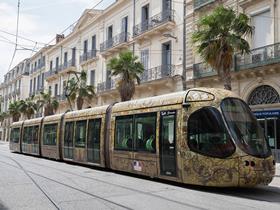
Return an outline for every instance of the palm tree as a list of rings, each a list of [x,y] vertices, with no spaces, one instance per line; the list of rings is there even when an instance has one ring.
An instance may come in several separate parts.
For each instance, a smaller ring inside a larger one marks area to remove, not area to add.
[[[54,114],[58,108],[59,106],[59,102],[55,99],[56,98],[51,96],[51,92],[50,91],[46,93],[42,92],[40,94],[42,99],[38,100],[37,104],[39,104],[44,107],[44,116],[49,116]]]
[[[71,101],[76,101],[77,109],[80,110],[83,108],[84,100],[87,99],[90,101],[95,95],[95,91],[93,86],[91,85],[87,85],[87,73],[84,71],[82,71],[79,77],[77,76],[69,80],[67,84],[67,89],[69,89],[69,95],[67,95]]]
[[[138,57],[133,55],[133,53],[129,51],[124,51],[119,54],[119,58],[113,58],[109,61],[108,65],[108,69],[112,70],[111,71],[111,75],[116,76],[120,75],[121,79],[118,84],[118,90],[120,94],[121,100],[122,101],[126,101],[131,100],[135,92],[135,79],[139,85],[140,83],[140,79],[139,75],[143,74],[144,68],[144,67],[142,63],[138,61]]]
[[[231,90],[231,74],[230,72],[233,65],[233,60],[234,52],[240,52],[241,55],[250,53],[250,47],[248,42],[243,38],[247,36],[251,36],[253,31],[253,27],[249,25],[250,20],[248,16],[242,13],[236,14],[232,9],[224,8],[223,6],[219,6],[214,10],[212,14],[205,16],[199,20],[198,26],[198,30],[194,32],[192,36],[192,40],[194,44],[198,44],[197,49],[198,52],[204,61],[217,71],[219,77],[224,83],[224,88],[230,90]]]
[[[19,101],[14,101],[16,102],[11,102],[9,105],[9,113],[12,117],[13,122],[15,122],[19,121],[21,114],[21,102]]]
[[[3,123],[4,119],[8,117],[8,114],[5,112],[0,112],[0,123]]]
[[[34,102],[34,96],[30,96],[32,97],[25,99],[27,100],[22,100],[20,101],[21,105],[21,111],[24,115],[25,117],[26,115],[27,119],[30,119],[35,113],[37,108],[37,104],[38,103]]]

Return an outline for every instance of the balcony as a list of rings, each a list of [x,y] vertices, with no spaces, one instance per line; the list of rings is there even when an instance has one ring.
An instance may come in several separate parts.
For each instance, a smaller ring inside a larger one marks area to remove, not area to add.
[[[244,55],[236,54],[235,58],[236,66],[235,64],[236,70],[237,71],[253,68],[259,67],[271,64],[275,64],[280,62],[280,43],[276,43],[276,44],[269,45],[251,50],[251,53],[248,55]]]
[[[174,65],[162,65],[160,66],[155,67],[144,71],[140,78],[142,83],[151,81],[156,80],[162,79],[168,77],[174,76],[174,69],[175,71]]]
[[[45,73],[45,79],[49,80],[50,79],[55,77],[58,73],[58,71],[56,70],[51,70]]]
[[[203,63],[198,63],[193,65],[193,78],[196,79],[212,76],[217,75],[217,72],[209,66],[207,64]]]
[[[194,10],[197,10],[211,3],[215,2],[215,0],[194,0]]]
[[[116,88],[115,80],[108,80],[104,82],[98,84],[97,88],[97,92],[99,93],[112,90]]]
[[[87,52],[82,54],[80,57],[80,62],[82,65],[94,60],[95,59],[97,58],[97,50],[91,50]]]
[[[75,60],[71,60],[73,59],[70,60],[59,66],[57,72],[62,73],[64,73],[74,69],[76,67]]]
[[[165,30],[169,30],[175,25],[174,22],[174,11],[172,10],[168,10],[160,13],[137,25],[133,27],[133,37],[137,39],[142,37],[146,35],[151,35],[154,33],[162,32]]]
[[[272,65],[280,63],[280,43],[276,43],[276,44],[269,45],[251,50],[251,53],[246,55],[236,54],[234,57],[234,64],[232,70],[232,72],[239,72],[243,70],[250,70],[255,68],[264,67],[268,65]],[[193,64],[193,69],[194,79],[198,79],[212,76],[217,75],[216,71],[212,69],[207,65],[203,63]],[[264,70],[264,68],[261,69]]]
[[[100,44],[100,51],[102,55],[110,54],[111,53],[115,51],[119,51],[121,49],[125,47],[129,39],[129,33],[125,32],[123,32],[106,41]]]

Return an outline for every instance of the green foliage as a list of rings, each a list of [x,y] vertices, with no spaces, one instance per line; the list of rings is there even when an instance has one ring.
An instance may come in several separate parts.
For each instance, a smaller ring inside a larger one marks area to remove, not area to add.
[[[84,99],[92,100],[95,96],[95,91],[93,86],[91,85],[87,85],[87,73],[84,71],[82,71],[79,77],[77,75],[69,80],[67,84],[67,89],[70,90],[69,96],[68,96],[71,101],[76,101],[77,105],[77,109],[80,110],[82,109],[84,103]]]
[[[12,117],[14,123],[15,122],[19,121],[21,114],[21,102],[19,101],[14,101],[16,102],[11,102],[9,105],[9,113]]]
[[[38,104],[38,103],[34,101],[34,96],[33,96],[29,98],[28,98],[25,100],[20,100],[21,107],[20,108],[21,113],[24,113],[22,114],[28,118],[26,119],[30,119],[39,109],[40,104]]]
[[[59,102],[55,99],[57,98],[51,96],[51,92],[50,91],[46,93],[42,92],[40,93],[41,95],[41,99],[36,103],[38,103],[38,107],[43,106],[44,108],[44,116],[54,115],[53,114],[55,113],[59,106]]]
[[[199,20],[198,25],[198,30],[193,33],[192,38],[193,43],[197,45],[197,51],[205,62],[209,64],[212,68],[216,70],[220,78],[224,80],[225,89],[231,89],[231,79],[230,70],[233,64],[233,60],[234,52],[240,52],[241,54],[250,53],[250,47],[248,42],[244,38],[247,36],[251,36],[253,32],[253,27],[249,25],[250,21],[248,16],[241,13],[237,15],[232,9],[224,8],[223,6],[219,6],[209,15],[203,17]]]
[[[111,59],[108,64],[108,69],[112,70],[111,71],[111,75],[114,76],[119,76],[121,77],[121,81],[119,83],[118,88],[121,98],[122,102],[123,101],[131,100],[135,92],[135,79],[139,85],[140,83],[140,78],[139,76],[143,73],[144,69],[144,67],[142,63],[138,61],[138,57],[133,55],[133,53],[129,51],[125,51],[120,53],[118,58],[116,57]]]

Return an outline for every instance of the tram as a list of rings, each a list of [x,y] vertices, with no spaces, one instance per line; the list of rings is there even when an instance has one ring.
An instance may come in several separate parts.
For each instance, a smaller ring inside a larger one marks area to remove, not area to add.
[[[222,89],[196,88],[187,91],[117,103],[110,105],[93,108],[13,123],[11,127],[10,142],[10,150],[16,152],[30,154],[53,159],[89,165],[169,180],[188,184],[221,187],[252,187],[258,185],[268,185],[272,180],[275,173],[275,161],[261,127],[246,103],[233,93]]]

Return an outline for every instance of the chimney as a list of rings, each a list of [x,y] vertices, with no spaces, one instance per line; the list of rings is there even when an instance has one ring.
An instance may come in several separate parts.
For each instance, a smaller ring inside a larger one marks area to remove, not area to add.
[[[64,38],[64,34],[56,34],[56,44],[63,40]]]

